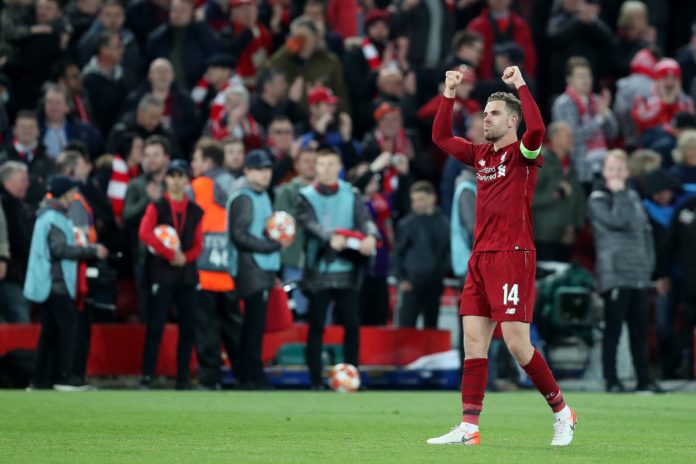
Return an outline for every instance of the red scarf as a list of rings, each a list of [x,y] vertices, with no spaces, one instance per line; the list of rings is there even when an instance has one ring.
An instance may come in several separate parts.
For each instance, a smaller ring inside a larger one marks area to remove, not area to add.
[[[567,86],[565,92],[577,108],[580,116],[580,122],[584,124],[590,121],[597,113],[595,96],[591,93],[588,95],[589,109],[584,100],[571,86]],[[607,145],[602,129],[599,128],[586,140],[585,145],[587,150],[606,149]]]
[[[383,173],[382,184],[382,191],[388,195],[393,193],[398,188],[399,182],[399,172],[395,167],[390,165]],[[403,129],[401,129],[399,133],[392,141],[392,153],[401,153],[410,158],[410,145]],[[385,151],[386,140],[380,130],[375,130],[375,138],[381,151]]]
[[[371,71],[375,71],[381,66],[382,62],[382,58],[376,46],[372,43],[368,37],[363,37],[361,45],[363,54],[366,60]]]
[[[72,98],[79,118],[82,122],[86,123],[90,123],[90,119],[82,101],[80,94],[75,94]]]
[[[33,147],[32,147],[27,150],[28,147],[22,146],[15,137],[13,140],[13,146],[19,157],[23,160],[29,163],[33,160],[36,153],[37,148],[38,144],[35,143]]]

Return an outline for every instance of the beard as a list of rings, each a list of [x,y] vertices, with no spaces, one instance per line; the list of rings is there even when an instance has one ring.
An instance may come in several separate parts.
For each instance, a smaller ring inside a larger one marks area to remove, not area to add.
[[[502,130],[491,127],[487,132],[484,128],[484,137],[486,141],[494,143],[500,139],[504,136],[506,132],[503,132]]]

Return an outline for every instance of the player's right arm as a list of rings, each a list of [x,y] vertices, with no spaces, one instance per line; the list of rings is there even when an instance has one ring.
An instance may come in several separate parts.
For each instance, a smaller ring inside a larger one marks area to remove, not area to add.
[[[452,136],[452,115],[456,92],[456,88],[462,80],[463,74],[458,71],[446,71],[445,89],[440,101],[433,125],[432,134],[432,140],[439,148],[466,164],[473,165],[475,160],[474,149],[474,144],[464,138]]]

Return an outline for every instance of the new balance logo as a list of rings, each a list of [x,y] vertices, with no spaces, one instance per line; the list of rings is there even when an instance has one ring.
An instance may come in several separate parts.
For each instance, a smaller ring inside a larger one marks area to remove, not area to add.
[[[479,165],[481,166],[485,166],[485,160],[481,159],[480,161],[479,159]]]
[[[516,308],[507,308],[506,312],[504,313],[510,315],[514,315],[516,312]]]

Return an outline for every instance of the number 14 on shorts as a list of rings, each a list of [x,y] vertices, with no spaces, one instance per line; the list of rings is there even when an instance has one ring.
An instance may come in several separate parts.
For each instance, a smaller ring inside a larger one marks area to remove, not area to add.
[[[511,303],[516,306],[519,304],[518,287],[517,282],[511,285],[507,283],[502,286],[503,294],[503,304],[507,305]]]

